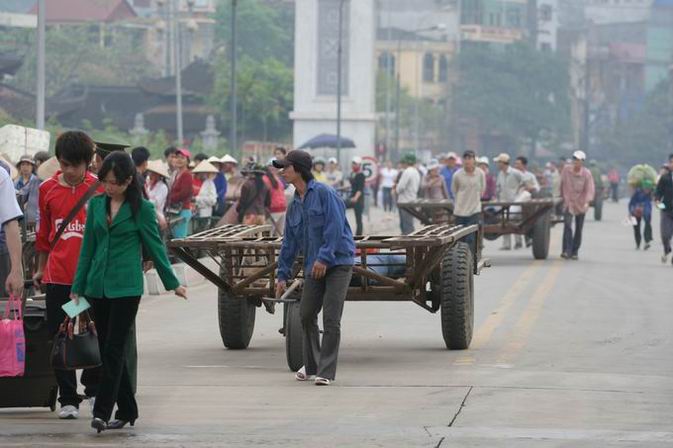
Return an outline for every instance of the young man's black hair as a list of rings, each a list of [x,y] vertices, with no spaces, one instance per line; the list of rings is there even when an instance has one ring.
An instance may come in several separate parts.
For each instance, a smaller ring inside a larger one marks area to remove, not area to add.
[[[528,164],[528,159],[524,156],[519,156],[515,159],[521,161],[521,163],[525,166],[529,165]]]
[[[175,153],[177,151],[177,147],[173,146],[170,146],[164,150],[164,158],[167,159],[170,155]]]
[[[277,151],[281,152],[283,155],[287,155],[287,149],[281,146],[277,146],[274,151],[274,152]]]
[[[194,162],[197,164],[203,161],[208,159],[208,157],[206,154],[202,153],[198,153],[198,154],[194,156]]]
[[[131,156],[136,167],[138,167],[149,160],[150,156],[150,151],[145,147],[140,146],[133,149],[131,155]]]
[[[476,157],[476,153],[472,150],[466,150],[463,154],[463,158],[471,158],[475,159]]]
[[[55,145],[55,154],[57,159],[66,161],[71,164],[76,165],[84,163],[88,166],[91,162],[93,158],[95,149],[95,144],[89,135],[82,131],[66,131],[57,138]]]

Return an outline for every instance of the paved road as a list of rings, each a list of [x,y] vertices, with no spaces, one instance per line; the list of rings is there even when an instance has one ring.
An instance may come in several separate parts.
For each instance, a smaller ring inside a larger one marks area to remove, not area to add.
[[[625,206],[607,204],[604,223],[587,222],[585,243],[579,262],[558,260],[560,228],[553,229],[553,259],[535,262],[528,251],[498,252],[499,241],[486,247],[494,266],[477,279],[475,336],[470,351],[451,352],[444,350],[438,318],[411,304],[347,303],[343,326],[343,340],[337,384],[325,389],[295,382],[285,365],[283,340],[277,333],[282,318],[259,314],[254,339],[248,351],[227,351],[222,347],[217,330],[215,289],[209,285],[193,288],[188,304],[169,296],[144,298],[139,319],[140,369],[139,399],[141,415],[136,428],[95,436],[88,428],[88,410],[78,422],[59,422],[53,414],[39,410],[0,411],[0,446],[205,446],[432,447],[673,447],[673,293],[670,287],[673,267],[659,263],[659,246],[648,252],[635,252],[629,228],[621,226]]]

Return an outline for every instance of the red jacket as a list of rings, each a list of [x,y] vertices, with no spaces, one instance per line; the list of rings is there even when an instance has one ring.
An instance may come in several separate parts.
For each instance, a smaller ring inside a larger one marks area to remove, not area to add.
[[[177,176],[168,195],[168,203],[171,208],[175,208],[179,207],[184,210],[188,210],[191,209],[191,202],[193,197],[194,189],[192,174],[187,170]]]
[[[284,185],[277,176],[275,178],[277,185],[275,189],[272,186],[271,179],[267,175],[263,176],[263,180],[270,192],[271,200],[269,208],[270,213],[281,213],[286,211],[287,207],[287,201],[286,201]]]
[[[85,225],[87,211],[85,206],[81,208],[62,234],[52,250],[50,243],[59,228],[61,223],[89,188],[98,179],[92,174],[87,172],[84,182],[76,187],[62,186],[58,180],[59,172],[53,177],[43,182],[40,187],[39,202],[40,224],[36,239],[36,248],[38,252],[49,253],[43,277],[43,282],[52,284],[71,285],[76,271]]]

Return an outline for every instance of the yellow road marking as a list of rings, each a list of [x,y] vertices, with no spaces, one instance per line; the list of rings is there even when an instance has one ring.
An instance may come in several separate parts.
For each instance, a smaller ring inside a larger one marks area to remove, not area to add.
[[[510,340],[502,350],[498,359],[497,364],[507,365],[523,348],[526,344],[534,326],[540,315],[543,309],[545,301],[553,289],[560,274],[563,262],[556,260],[542,282],[531,297],[519,320],[513,330]]]
[[[528,283],[537,271],[543,265],[543,260],[535,260],[527,269],[522,272],[502,298],[499,303],[496,309],[491,312],[475,333],[470,346],[470,350],[477,349],[487,344],[495,330],[504,320],[506,313],[520,295],[525,289]],[[467,354],[459,357],[454,361],[454,365],[469,365],[473,363],[475,359],[472,354]]]

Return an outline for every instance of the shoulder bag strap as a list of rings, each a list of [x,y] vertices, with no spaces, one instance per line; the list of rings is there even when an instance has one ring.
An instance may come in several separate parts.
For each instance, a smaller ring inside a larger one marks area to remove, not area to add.
[[[70,211],[66,217],[62,222],[50,244],[52,250],[60,238],[66,228],[86,203],[94,194],[100,185],[100,181],[95,181],[89,188],[76,204]]]

